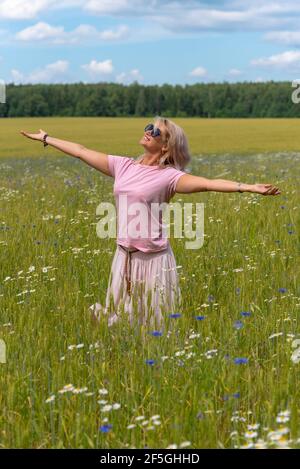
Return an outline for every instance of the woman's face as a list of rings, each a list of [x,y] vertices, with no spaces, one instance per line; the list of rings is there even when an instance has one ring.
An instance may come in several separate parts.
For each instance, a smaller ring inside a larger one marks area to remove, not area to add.
[[[144,136],[140,139],[139,144],[141,144],[147,152],[152,153],[160,153],[164,145],[164,136],[163,129],[161,128],[157,125],[156,127],[160,129],[161,133],[161,135],[155,137],[151,136],[151,131],[144,131]]]

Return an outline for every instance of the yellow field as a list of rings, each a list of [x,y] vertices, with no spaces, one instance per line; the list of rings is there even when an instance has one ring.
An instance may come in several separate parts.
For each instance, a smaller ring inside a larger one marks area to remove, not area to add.
[[[0,156],[29,156],[40,155],[43,148],[35,142],[26,142],[24,137],[18,131],[37,132],[40,127],[53,136],[66,140],[75,141],[93,149],[108,153],[132,156],[139,154],[143,149],[138,143],[144,127],[152,118],[84,118],[52,117],[50,118],[26,118],[0,119]],[[232,153],[239,154],[262,152],[293,151],[300,151],[300,119],[180,119],[175,118],[174,122],[183,127],[188,137],[192,154]],[[47,152],[56,152],[58,151],[47,147]]]

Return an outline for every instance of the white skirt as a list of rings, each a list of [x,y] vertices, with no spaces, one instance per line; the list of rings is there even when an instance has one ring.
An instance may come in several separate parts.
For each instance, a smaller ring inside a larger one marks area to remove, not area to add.
[[[136,318],[140,324],[148,324],[153,327],[158,327],[162,326],[164,318],[180,309],[182,300],[174,253],[169,243],[167,248],[162,251],[147,253],[139,251],[128,253],[128,249],[118,245],[113,258],[108,284],[105,307],[98,302],[90,306],[94,318],[99,319],[101,315],[107,315],[109,327],[116,322],[124,312],[128,317],[131,325]]]

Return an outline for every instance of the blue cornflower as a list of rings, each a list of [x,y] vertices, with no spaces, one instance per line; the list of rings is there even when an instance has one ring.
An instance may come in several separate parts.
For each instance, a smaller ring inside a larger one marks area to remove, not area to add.
[[[152,359],[149,359],[145,360],[145,363],[149,365],[153,365],[155,362],[156,361]]]
[[[251,314],[251,312],[246,311],[242,311],[240,314],[245,317],[249,317]]]
[[[205,318],[205,316],[195,316],[196,320],[204,320]]]
[[[108,433],[109,431],[112,427],[112,425],[110,424],[106,424],[108,425],[103,425],[99,427],[99,431],[103,432],[104,433]]]
[[[235,358],[234,361],[235,364],[246,364],[248,363],[248,359],[246,358]]]
[[[236,320],[234,323],[235,330],[236,329],[241,329],[243,326],[243,322],[240,320]]]
[[[232,397],[237,398],[241,397],[240,396],[240,392],[237,392],[233,394]]]
[[[281,293],[284,293],[288,290],[285,288],[280,288],[277,290]]]
[[[162,332],[158,331],[154,331],[149,333],[153,336],[162,336]]]
[[[181,317],[181,314],[179,313],[172,313],[174,314],[170,314],[169,317],[172,318],[176,318]]]

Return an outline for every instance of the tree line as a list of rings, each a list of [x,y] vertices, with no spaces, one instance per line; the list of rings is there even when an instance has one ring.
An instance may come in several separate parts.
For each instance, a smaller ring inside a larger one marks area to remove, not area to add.
[[[137,82],[127,85],[104,82],[93,84],[78,83],[66,84],[26,84],[16,85],[12,83],[6,85],[6,103],[0,105],[0,117],[71,116],[107,116],[114,117],[162,115],[166,117],[205,117],[210,118],[219,117],[300,117],[300,106],[292,101],[292,94],[295,90],[289,81],[278,82],[268,81],[267,82],[211,83],[198,83],[191,85],[142,85]]]

